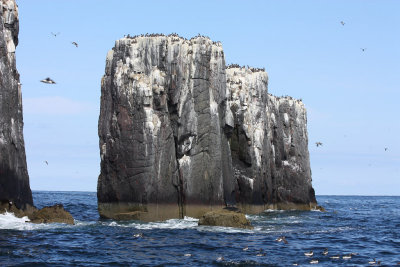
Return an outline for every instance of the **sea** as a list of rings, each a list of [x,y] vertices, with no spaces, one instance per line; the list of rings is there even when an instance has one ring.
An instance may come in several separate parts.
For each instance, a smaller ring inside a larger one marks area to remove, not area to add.
[[[257,215],[247,215],[253,226],[254,230],[247,230],[225,227],[198,226],[198,220],[194,218],[174,219],[163,221],[146,223],[138,221],[120,221],[100,219],[97,210],[96,192],[63,192],[33,191],[34,204],[39,208],[61,202],[75,219],[75,225],[55,224],[33,224],[26,222],[27,218],[17,218],[12,213],[0,214],[0,266],[295,266],[316,266],[311,261],[318,261],[317,266],[373,266],[370,262],[376,259],[376,266],[380,260],[380,266],[400,266],[400,197],[382,196],[317,196],[317,202],[325,208],[327,212],[313,211],[279,211],[267,210]],[[275,241],[279,236],[285,236],[287,243]],[[313,256],[307,257],[304,253],[313,251]],[[343,260],[343,256],[351,254],[351,258]],[[328,249],[328,255],[323,255],[324,249]],[[340,256],[333,260],[331,256]]]

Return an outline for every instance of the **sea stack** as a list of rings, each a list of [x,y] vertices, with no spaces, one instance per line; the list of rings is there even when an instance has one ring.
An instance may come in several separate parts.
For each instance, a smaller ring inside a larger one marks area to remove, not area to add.
[[[247,212],[259,212],[269,207],[278,208],[292,207],[313,208],[316,204],[311,178],[307,145],[306,115],[304,107],[300,101],[287,98],[279,101],[267,94],[268,77],[264,70],[244,68],[226,68],[224,54],[221,43],[212,41],[207,37],[200,36],[187,40],[176,35],[153,35],[126,37],[116,41],[115,47],[107,54],[105,74],[101,84],[101,105],[99,123],[101,170],[98,182],[98,205],[100,216],[107,218],[137,219],[148,221],[189,216],[198,218],[208,211],[226,207],[238,207]]]
[[[23,132],[23,123],[22,104],[21,87],[19,79],[19,74],[16,68],[15,50],[18,43],[18,33],[19,29],[18,12],[18,8],[14,0],[0,0],[0,202],[10,202],[16,205],[17,208],[25,209],[27,205],[33,205],[32,194],[29,184],[29,178],[27,168]]]

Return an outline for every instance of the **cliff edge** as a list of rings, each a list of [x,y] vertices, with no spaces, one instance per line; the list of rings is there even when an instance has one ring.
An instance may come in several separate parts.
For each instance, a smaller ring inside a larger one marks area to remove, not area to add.
[[[246,212],[259,212],[269,207],[280,208],[291,207],[309,209],[316,205],[314,192],[312,188],[308,154],[305,109],[300,101],[270,97],[267,91],[268,77],[265,71],[257,69],[226,67],[221,43],[212,41],[206,37],[198,36],[188,40],[176,35],[144,35],[133,37],[126,37],[116,41],[115,47],[107,54],[105,74],[101,84],[101,105],[99,123],[101,170],[98,181],[98,205],[100,216],[109,218],[152,220],[179,218],[185,216],[200,217],[207,211],[228,206],[240,207]]]
[[[19,74],[16,69],[15,50],[18,43],[18,33],[19,29],[18,12],[18,8],[14,0],[0,0],[0,201],[11,201],[19,208],[24,209],[27,204],[33,205],[32,195],[29,183],[26,160],[23,132],[23,122],[22,105],[21,86],[19,80]]]

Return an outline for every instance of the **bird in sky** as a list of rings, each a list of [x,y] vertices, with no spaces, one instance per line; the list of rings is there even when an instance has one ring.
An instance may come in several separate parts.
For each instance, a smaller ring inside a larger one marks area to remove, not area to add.
[[[48,76],[47,78],[40,81],[40,82],[50,84],[56,84],[56,82],[50,78]]]
[[[58,37],[56,36],[60,34],[60,32],[55,33],[51,32],[51,33],[54,37]]]
[[[345,22],[344,21],[340,21],[340,22],[342,25],[343,27],[345,24]]]
[[[388,149],[389,148],[385,147],[384,150],[387,151]]]
[[[324,145],[320,142],[317,142],[315,143],[317,147]]]
[[[365,52],[366,48],[359,48],[363,51],[361,52]]]
[[[78,47],[78,43],[74,42],[71,43],[76,47]]]
[[[48,165],[48,161],[45,160],[44,163],[46,163],[46,165]]]

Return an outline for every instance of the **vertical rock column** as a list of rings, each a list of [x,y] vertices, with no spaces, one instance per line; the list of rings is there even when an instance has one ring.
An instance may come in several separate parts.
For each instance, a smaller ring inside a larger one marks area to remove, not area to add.
[[[277,97],[270,95],[268,97],[268,118],[270,131],[268,138],[271,147],[269,159],[270,163],[270,170],[272,192],[268,199],[269,207],[280,209],[308,209],[316,205],[315,193],[312,184],[309,154],[308,147],[307,116],[305,107],[302,101],[294,99],[291,97]]]
[[[236,201],[247,211],[259,212],[265,209],[264,205],[267,199],[267,195],[269,176],[269,167],[268,156],[270,148],[267,138],[269,132],[267,113],[268,109],[267,105],[268,101],[268,76],[266,72],[258,69],[253,69],[241,67],[228,67],[226,71],[227,77],[227,93],[228,105],[227,114],[232,114],[233,122],[231,126],[232,132],[230,136],[230,146],[232,153],[234,179],[236,179]]]
[[[220,207],[234,200],[234,182],[231,178],[231,159],[226,137],[222,133],[225,111],[226,78],[224,70],[225,62],[221,45],[203,37],[199,37],[187,40],[175,35],[167,36],[155,35],[120,39],[107,55],[106,72],[102,80],[101,111],[99,121],[99,131],[101,155],[101,172],[98,182],[98,192],[99,212],[101,216],[112,218],[128,218],[149,220],[181,217],[185,215],[196,216],[213,207]]]
[[[315,194],[311,184],[311,175],[308,146],[306,109],[301,101],[288,97],[276,97],[268,94],[268,75],[263,69],[248,68],[235,66],[226,69],[227,81],[227,91],[228,107],[226,111],[226,118],[232,117],[230,125],[230,146],[232,153],[234,176],[236,183],[236,201],[247,212],[259,212],[267,208],[282,209],[309,209],[315,207],[316,203]]]
[[[23,135],[23,124],[22,105],[21,86],[19,82],[19,74],[16,69],[15,50],[18,43],[18,33],[19,29],[18,14],[18,9],[14,0],[0,0],[0,201],[13,201],[18,208],[25,208],[27,204],[33,205],[32,195],[29,184]]]

